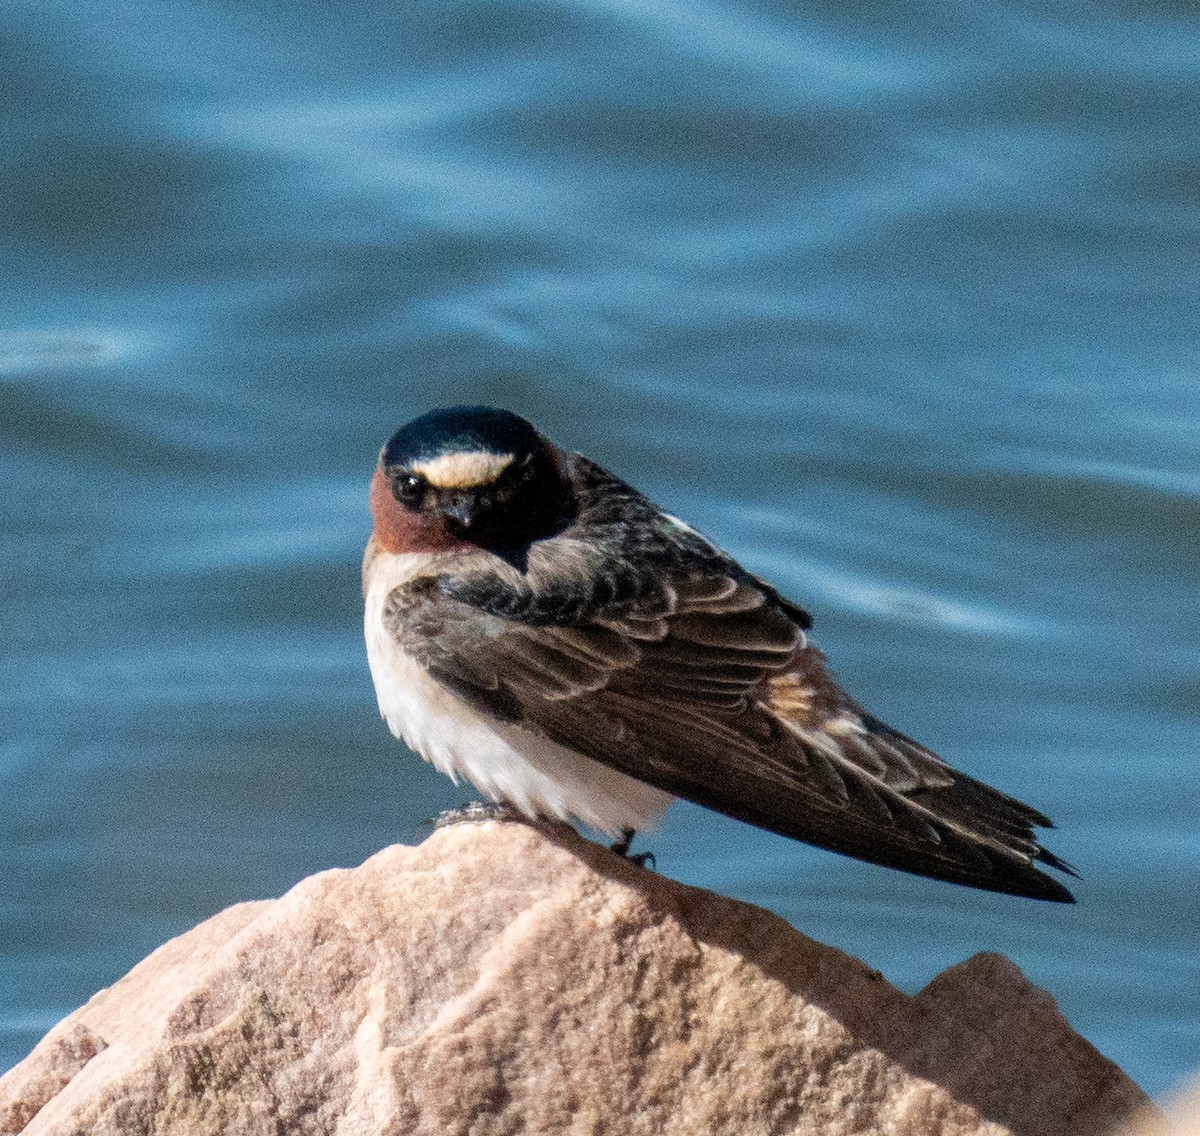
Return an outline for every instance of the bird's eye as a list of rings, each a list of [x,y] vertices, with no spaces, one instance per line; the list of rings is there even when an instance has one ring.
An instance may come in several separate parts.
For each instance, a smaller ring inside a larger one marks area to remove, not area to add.
[[[394,483],[396,496],[406,505],[417,505],[424,495],[424,479],[415,474],[408,474],[397,478]]]
[[[529,479],[535,472],[535,463],[534,465],[535,454],[531,452],[525,455],[515,467],[514,471],[517,479],[523,481]]]

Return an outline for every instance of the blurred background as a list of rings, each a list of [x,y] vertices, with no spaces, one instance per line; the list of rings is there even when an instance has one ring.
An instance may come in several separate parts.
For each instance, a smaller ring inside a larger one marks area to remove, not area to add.
[[[0,1070],[19,1060],[49,1026],[169,937],[235,901],[278,895],[312,871],[358,863],[388,842],[421,840],[424,819],[469,797],[392,741],[378,718],[360,634],[359,557],[369,527],[365,488],[378,448],[395,426],[437,404],[488,402],[511,408],[630,479],[809,608],[838,675],[873,711],[963,768],[1051,814],[1061,826],[1047,843],[1083,871],[1075,909],[986,895],[858,864],[678,804],[649,841],[663,874],[772,908],[804,932],[857,954],[910,992],[974,950],[1002,950],[1052,993],[1073,1025],[1155,1094],[1200,1064],[1200,676],[1198,389],[1200,282],[1200,25],[1186,4],[857,3],[683,0],[0,0],[0,881]]]

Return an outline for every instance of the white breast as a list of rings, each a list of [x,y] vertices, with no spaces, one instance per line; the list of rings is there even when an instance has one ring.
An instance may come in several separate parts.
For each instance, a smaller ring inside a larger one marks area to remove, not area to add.
[[[508,803],[530,817],[544,816],[565,821],[576,819],[614,838],[627,829],[649,828],[672,800],[672,796],[513,724],[494,721],[442,687],[409,655],[400,648],[384,626],[383,613],[390,591],[415,576],[430,572],[435,558],[427,553],[393,554],[379,552],[367,563],[366,575],[365,634],[370,667],[381,713],[393,734],[455,781],[465,776],[488,800]]]

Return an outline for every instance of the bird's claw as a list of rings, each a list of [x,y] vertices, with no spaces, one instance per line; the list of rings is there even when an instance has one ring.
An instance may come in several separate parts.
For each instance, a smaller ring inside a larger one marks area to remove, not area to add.
[[[623,829],[621,838],[610,845],[610,850],[619,856],[635,864],[639,867],[646,868],[648,864],[652,870],[656,867],[656,858],[652,852],[644,852],[631,854],[629,850],[636,831],[631,828]]]

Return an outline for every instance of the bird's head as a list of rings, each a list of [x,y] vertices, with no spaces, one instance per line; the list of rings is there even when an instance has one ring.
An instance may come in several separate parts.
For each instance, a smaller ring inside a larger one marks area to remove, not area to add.
[[[370,492],[376,539],[392,552],[436,551],[475,546],[490,551],[522,566],[530,543],[560,531],[572,518],[571,495],[559,450],[525,420],[508,411],[485,407],[455,407],[431,411],[397,430],[382,449]]]

